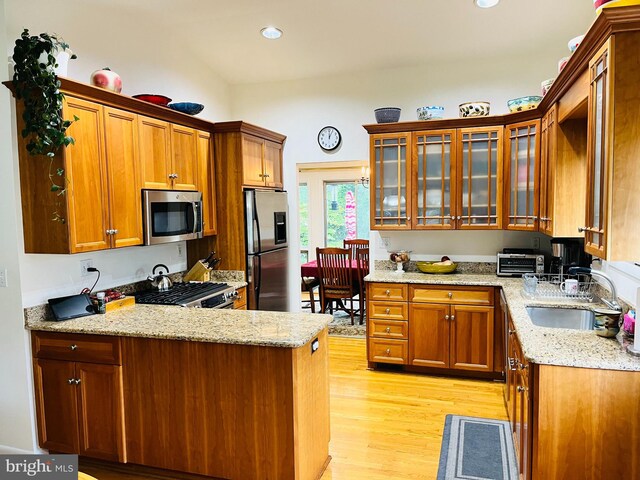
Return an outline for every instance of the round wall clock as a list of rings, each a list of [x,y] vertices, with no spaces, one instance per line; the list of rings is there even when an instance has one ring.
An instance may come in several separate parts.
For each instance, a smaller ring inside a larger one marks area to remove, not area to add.
[[[319,131],[318,136],[318,143],[322,149],[328,151],[332,151],[336,149],[340,145],[341,141],[341,135],[337,128],[330,126],[325,126]]]

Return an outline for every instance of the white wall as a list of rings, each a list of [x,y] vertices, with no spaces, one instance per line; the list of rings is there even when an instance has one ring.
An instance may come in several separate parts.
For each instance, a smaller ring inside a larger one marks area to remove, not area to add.
[[[0,445],[0,452],[8,452],[7,447],[28,451],[32,451],[36,447],[32,419],[32,396],[30,390],[29,350],[27,344],[27,336],[23,326],[22,300],[19,264],[20,247],[18,240],[19,225],[16,213],[20,207],[16,200],[19,186],[17,180],[17,165],[12,153],[13,136],[10,119],[10,93],[4,87],[0,87],[0,167],[0,206],[0,270],[7,270],[8,287],[0,289],[0,366]],[[4,14],[5,10],[4,0],[0,0],[0,53],[7,49]],[[0,71],[0,82],[8,79],[7,67],[2,67]]]
[[[368,135],[361,125],[375,122],[373,110],[384,105],[402,107],[401,121],[416,120],[416,107],[427,105],[441,105],[445,107],[445,117],[458,117],[458,104],[471,100],[486,100],[491,102],[493,114],[505,113],[507,100],[520,96],[538,94],[541,81],[554,75],[557,67],[557,51],[541,52],[535,57],[504,58],[497,60],[479,58],[449,64],[373,71],[340,76],[263,84],[237,85],[232,87],[232,116],[288,135],[284,153],[285,187],[290,193],[291,212],[295,212],[297,207],[296,164],[310,162],[369,160]],[[531,235],[499,232],[385,232],[384,236],[389,237],[392,248],[405,248],[413,250],[416,255],[440,254],[455,255],[462,260],[487,260],[504,246],[529,246]],[[318,131],[325,125],[333,125],[341,131],[343,138],[342,146],[333,154],[323,153],[316,141]],[[290,264],[291,292],[291,308],[298,308],[298,237],[292,233]],[[386,258],[386,251],[378,248],[372,253],[377,258]],[[295,214],[290,220],[292,232],[299,231]],[[374,246],[380,244],[373,233]]]

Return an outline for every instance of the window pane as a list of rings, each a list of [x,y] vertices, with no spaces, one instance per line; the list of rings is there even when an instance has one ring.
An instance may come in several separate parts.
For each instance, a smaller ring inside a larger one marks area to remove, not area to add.
[[[299,184],[299,215],[300,237],[300,250],[307,250],[309,246],[309,192],[307,184]]]
[[[369,238],[369,188],[362,185],[358,182],[326,182],[325,187],[325,246],[342,248],[344,239]]]

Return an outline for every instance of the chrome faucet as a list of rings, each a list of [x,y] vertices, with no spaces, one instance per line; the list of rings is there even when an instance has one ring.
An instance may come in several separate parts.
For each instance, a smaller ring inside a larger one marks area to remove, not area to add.
[[[621,306],[617,303],[617,291],[614,283],[611,278],[607,275],[597,270],[585,267],[572,267],[568,269],[567,273],[571,275],[582,274],[589,274],[601,278],[607,282],[610,288],[611,294],[611,299],[609,300],[601,297],[601,301],[610,308],[621,312],[622,310]]]

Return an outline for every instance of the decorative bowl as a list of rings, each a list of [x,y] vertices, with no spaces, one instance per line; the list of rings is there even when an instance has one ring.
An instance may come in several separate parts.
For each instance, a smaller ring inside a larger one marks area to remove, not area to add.
[[[585,35],[581,35],[571,39],[568,43],[568,47],[571,53],[573,54],[576,50],[582,41],[584,39]]]
[[[440,119],[444,118],[444,107],[438,106],[424,106],[426,107],[421,107],[417,109],[417,116],[419,120],[425,120]]]
[[[594,0],[594,8],[596,8],[596,13],[599,15],[604,8],[613,7],[619,7],[632,5],[636,5],[640,4],[640,0]]]
[[[419,271],[424,273],[435,274],[446,274],[455,272],[457,268],[457,264],[453,263],[450,265],[436,265],[437,262],[423,261],[419,261],[415,263]]]
[[[398,122],[401,114],[401,109],[396,107],[382,107],[374,110],[375,117],[377,123],[391,123]]]
[[[199,113],[204,109],[204,105],[196,103],[186,102],[178,102],[176,103],[172,103],[168,105],[168,107],[179,112],[184,113],[190,115],[195,115]]]
[[[541,88],[542,96],[544,97],[548,92],[555,81],[555,78],[551,78],[541,82]]]
[[[511,113],[534,109],[538,106],[542,99],[542,96],[526,96],[513,99],[508,101],[507,105]]]
[[[571,57],[564,57],[560,59],[558,63],[558,74],[559,72],[560,74],[567,64],[570,58]]]
[[[154,94],[139,94],[137,95],[133,95],[133,99],[134,98],[150,103],[166,107],[172,100],[171,98],[162,95]]]
[[[476,101],[478,102],[467,102],[459,105],[460,117],[469,117],[488,116],[490,112],[490,102]]]

